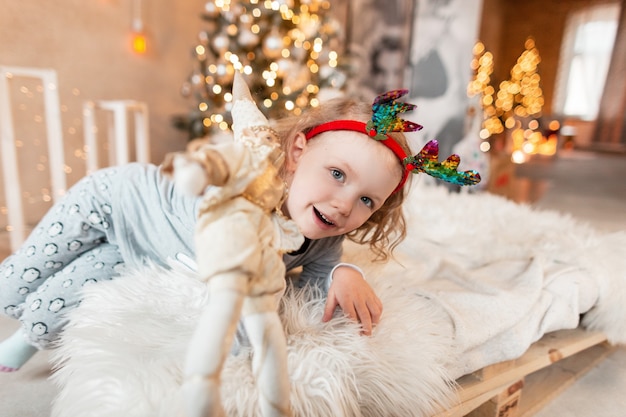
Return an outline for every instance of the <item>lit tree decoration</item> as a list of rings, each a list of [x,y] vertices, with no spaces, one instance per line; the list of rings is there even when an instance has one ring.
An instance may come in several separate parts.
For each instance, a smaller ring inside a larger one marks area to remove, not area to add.
[[[525,43],[525,49],[510,72],[511,78],[500,83],[497,94],[492,86],[490,77],[493,71],[493,55],[485,49],[483,44],[479,42],[474,46],[474,58],[472,65],[475,74],[468,87],[468,93],[470,97],[480,94],[485,118],[484,125],[485,132],[481,132],[481,137],[485,139],[494,134],[502,133],[505,127],[509,129],[515,127],[516,118],[520,119],[532,116],[540,116],[544,102],[540,82],[540,76],[538,72],[538,65],[541,60],[533,39],[529,38]]]
[[[474,48],[474,58],[472,65],[474,76],[469,85],[467,91],[470,98],[480,94],[484,120],[480,136],[483,140],[489,139],[492,135],[503,133],[505,129],[511,129],[510,133],[512,157],[515,162],[524,162],[529,154],[537,154],[552,155],[556,152],[557,134],[560,126],[557,121],[549,122],[547,128],[542,128],[539,122],[544,102],[538,70],[538,66],[541,60],[533,39],[529,37],[525,43],[525,50],[520,56],[510,72],[510,79],[500,83],[497,94],[491,84],[491,75],[493,71],[493,55],[487,51],[482,43],[478,42]]]
[[[339,23],[330,16],[330,0],[215,0],[206,2],[202,17],[207,26],[200,34],[194,53],[197,64],[189,78],[182,87],[182,94],[195,100],[194,108],[188,115],[174,119],[177,126],[188,130],[192,138],[229,129],[232,100],[231,91],[234,71],[242,71],[245,75],[255,100],[268,118],[275,118],[289,113],[298,114],[306,107],[318,105],[318,95],[323,88],[342,89],[347,77],[338,67],[340,47],[343,35]]]
[[[480,132],[481,139],[487,139],[493,134],[503,133],[504,127],[499,117],[494,101],[495,90],[491,85],[491,75],[493,71],[494,62],[492,53],[486,50],[484,44],[477,42],[473,49],[474,57],[471,63],[471,67],[474,72],[474,76],[468,85],[467,93],[469,98],[481,95],[480,102],[483,109],[484,117],[483,128]]]
[[[540,76],[538,72],[538,65],[541,60],[533,39],[528,38],[525,43],[525,50],[518,59],[516,63],[511,70],[511,77],[509,81],[504,81],[500,84],[496,102],[496,108],[499,108],[506,116],[511,116],[511,111],[515,116],[522,117],[540,115],[544,104],[542,92],[540,85]]]

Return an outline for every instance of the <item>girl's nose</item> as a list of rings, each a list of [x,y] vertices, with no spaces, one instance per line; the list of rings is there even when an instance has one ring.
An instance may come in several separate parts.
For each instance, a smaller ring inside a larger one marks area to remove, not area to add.
[[[352,200],[349,196],[339,196],[333,200],[333,205],[342,216],[349,216],[351,212],[353,207]]]

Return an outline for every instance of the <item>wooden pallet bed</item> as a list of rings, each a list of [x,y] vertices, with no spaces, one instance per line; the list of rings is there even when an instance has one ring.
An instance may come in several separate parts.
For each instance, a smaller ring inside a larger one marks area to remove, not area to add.
[[[434,417],[527,417],[532,415],[567,388],[611,353],[616,348],[608,343],[604,334],[578,328],[573,330],[562,330],[550,333],[532,345],[524,355],[517,359],[491,365],[459,379],[459,403],[454,407],[438,414]]]

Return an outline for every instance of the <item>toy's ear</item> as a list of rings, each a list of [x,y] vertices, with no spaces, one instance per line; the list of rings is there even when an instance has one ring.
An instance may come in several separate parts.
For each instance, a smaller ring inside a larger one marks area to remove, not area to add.
[[[253,101],[250,91],[241,73],[237,71],[235,71],[232,90],[233,98],[233,106],[231,112],[233,123],[232,127],[235,139],[241,138],[242,131],[247,128],[262,126],[269,126],[269,122]]]
[[[239,71],[235,71],[232,90],[233,100],[235,102],[239,100],[248,100],[253,101],[249,88],[244,80],[242,75]]]

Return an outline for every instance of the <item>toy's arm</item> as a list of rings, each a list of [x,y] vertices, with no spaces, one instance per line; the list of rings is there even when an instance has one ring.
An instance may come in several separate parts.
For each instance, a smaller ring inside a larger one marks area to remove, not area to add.
[[[186,152],[177,152],[167,154],[161,168],[165,174],[171,177],[182,190],[192,195],[201,195],[205,188],[209,185],[221,186],[225,184],[229,177],[229,167],[221,153],[214,149],[211,145],[199,140],[190,143]]]

